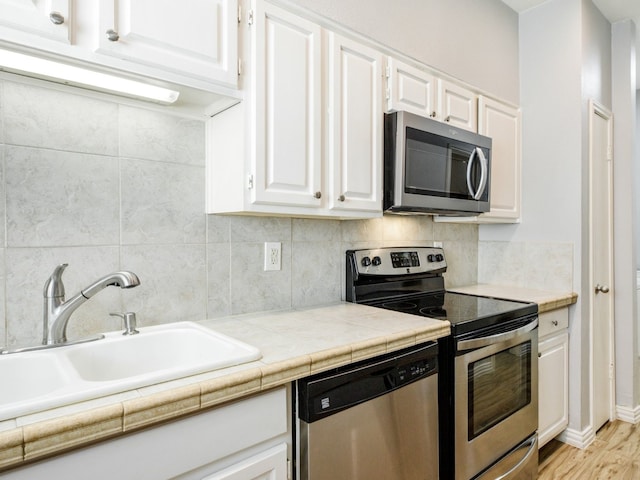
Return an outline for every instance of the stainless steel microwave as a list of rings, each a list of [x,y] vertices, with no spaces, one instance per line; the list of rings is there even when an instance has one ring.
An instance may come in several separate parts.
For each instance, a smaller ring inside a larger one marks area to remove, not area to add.
[[[453,215],[476,215],[489,210],[491,154],[491,139],[447,124],[406,112],[385,113],[384,152],[384,184],[383,209],[390,213],[415,213]]]

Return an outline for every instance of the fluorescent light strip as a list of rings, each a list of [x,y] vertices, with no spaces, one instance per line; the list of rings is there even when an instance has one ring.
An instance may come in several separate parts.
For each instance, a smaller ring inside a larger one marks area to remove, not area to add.
[[[179,95],[177,91],[115,76],[52,61],[11,51],[0,49],[0,70],[23,74],[36,77],[45,77],[51,80],[88,88],[141,98],[167,104],[172,104],[178,99]]]

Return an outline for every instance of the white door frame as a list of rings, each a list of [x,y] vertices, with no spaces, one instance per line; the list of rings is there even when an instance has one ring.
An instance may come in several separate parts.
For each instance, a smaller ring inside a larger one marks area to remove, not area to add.
[[[594,298],[595,284],[593,276],[593,263],[594,255],[593,236],[594,232],[593,217],[594,206],[593,189],[593,137],[594,125],[593,118],[595,114],[608,121],[608,137],[609,149],[608,153],[611,169],[609,192],[610,196],[609,207],[610,211],[609,238],[610,245],[609,260],[610,291],[609,304],[610,357],[609,362],[610,366],[610,380],[609,385],[611,402],[609,416],[610,421],[615,419],[615,348],[614,325],[614,303],[613,299],[614,285],[613,219],[613,113],[595,101],[590,98],[588,107],[589,149],[588,153],[589,159],[589,253],[589,277],[588,281],[589,295],[589,307],[590,365],[590,422],[595,433],[594,405],[595,401],[594,376],[594,341],[593,337],[594,327]]]

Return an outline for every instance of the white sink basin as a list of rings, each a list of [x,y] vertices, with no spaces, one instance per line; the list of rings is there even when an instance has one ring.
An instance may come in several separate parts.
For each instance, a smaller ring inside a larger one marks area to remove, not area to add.
[[[245,363],[261,358],[261,352],[254,347],[190,322],[181,322],[158,326],[141,328],[138,335],[124,336],[119,332],[106,333],[105,338],[97,341],[36,351],[0,355],[0,420],[6,419],[68,404],[134,389],[187,376]]]
[[[10,404],[53,393],[69,382],[71,378],[70,373],[63,368],[59,359],[43,353],[32,353],[25,356],[19,355],[10,355],[0,359],[0,397],[0,405]]]
[[[141,334],[125,336],[118,332],[108,333],[105,339],[94,342],[82,344],[65,349],[64,355],[76,371],[82,380],[89,382],[129,382],[133,379],[142,378],[145,383],[163,381],[248,362],[260,358],[259,350],[236,340],[188,322],[140,329]]]

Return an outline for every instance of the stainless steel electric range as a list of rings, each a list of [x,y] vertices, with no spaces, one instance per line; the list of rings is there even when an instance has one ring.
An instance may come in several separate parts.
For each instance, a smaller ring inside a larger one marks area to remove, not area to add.
[[[537,477],[538,372],[537,367],[537,304],[447,292],[444,287],[444,274],[447,265],[443,249],[430,247],[401,247],[355,250],[346,251],[346,299],[352,302],[449,321],[451,325],[451,335],[439,341],[439,402],[431,407],[439,409],[440,480],[469,480],[474,479],[531,480]]]

